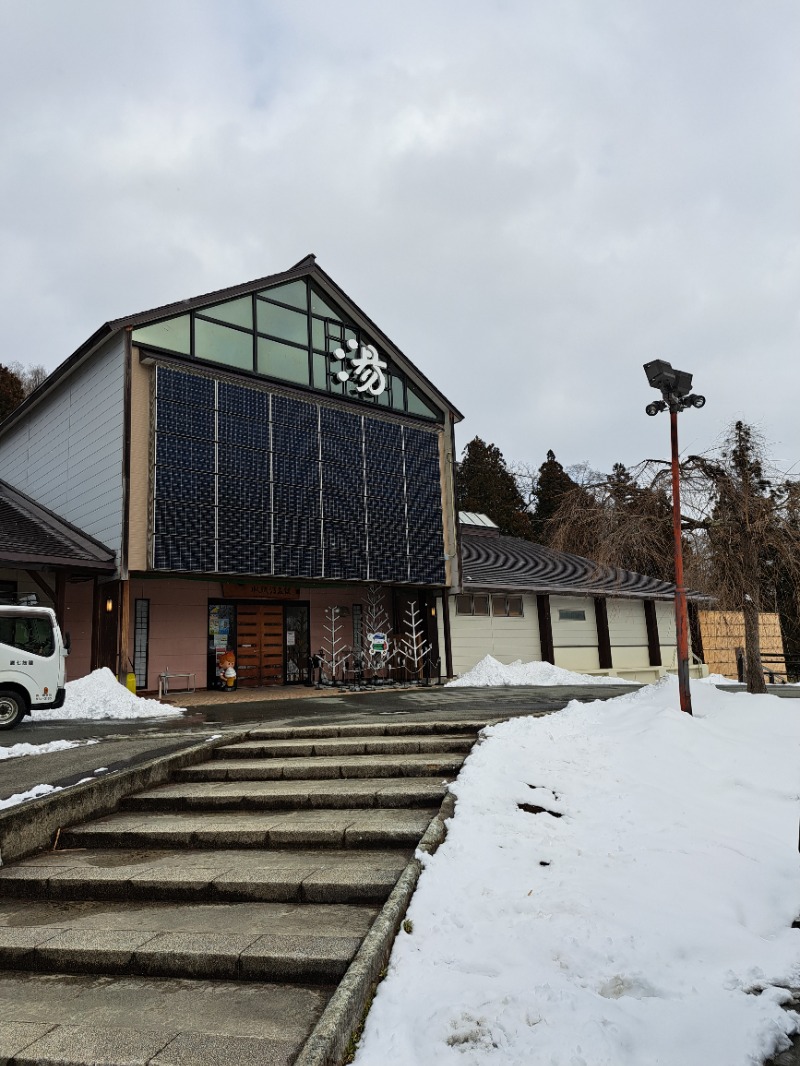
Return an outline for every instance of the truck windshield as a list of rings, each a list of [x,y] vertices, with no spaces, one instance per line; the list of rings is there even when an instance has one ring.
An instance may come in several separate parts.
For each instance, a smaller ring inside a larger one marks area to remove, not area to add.
[[[18,616],[14,617],[0,617],[0,643],[8,645],[26,653],[49,658],[54,652],[55,648],[52,625],[48,618],[40,616]]]

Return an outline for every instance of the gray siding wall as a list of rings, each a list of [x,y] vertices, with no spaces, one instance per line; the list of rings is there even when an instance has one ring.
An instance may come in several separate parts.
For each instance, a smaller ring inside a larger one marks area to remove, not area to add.
[[[121,545],[123,497],[124,397],[124,337],[118,336],[110,340],[62,383],[19,424],[0,438],[0,477],[119,553]]]

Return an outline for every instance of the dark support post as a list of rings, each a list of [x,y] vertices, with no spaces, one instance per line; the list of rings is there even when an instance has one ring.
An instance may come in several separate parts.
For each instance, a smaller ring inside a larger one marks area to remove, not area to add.
[[[25,571],[28,576],[54,605],[56,604],[56,594],[55,589],[46,582],[39,572],[31,570]]]
[[[688,625],[686,591],[684,583],[682,551],[682,536],[680,506],[679,457],[678,444],[677,409],[673,406],[670,412],[672,480],[673,512],[673,528],[675,563],[675,604],[679,692],[681,710],[692,715],[692,709],[689,674]]]
[[[613,667],[607,608],[607,603],[604,597],[595,597],[594,602],[595,615],[598,641],[599,663],[600,669],[609,669]]]
[[[687,606],[689,625],[690,641],[692,650],[695,656],[699,658],[703,663],[705,661],[704,649],[702,639],[702,631],[698,608],[696,602],[689,602]]]
[[[55,596],[54,607],[58,624],[64,634],[66,619],[66,572],[58,570],[55,575]]]
[[[448,679],[453,679],[453,669],[452,648],[450,618],[449,601],[449,588],[443,588],[442,591],[443,630],[445,650],[445,672]]]
[[[554,648],[549,595],[536,595],[540,640],[541,656],[542,660],[554,664]]]
[[[650,600],[644,600],[644,609],[648,644],[649,662],[651,666],[661,666],[662,664],[656,607],[654,601]]]

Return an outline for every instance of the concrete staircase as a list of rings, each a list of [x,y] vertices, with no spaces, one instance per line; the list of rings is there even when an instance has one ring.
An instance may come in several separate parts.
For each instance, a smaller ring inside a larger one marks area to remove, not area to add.
[[[168,784],[126,797],[116,813],[61,831],[55,849],[0,868],[0,1062],[79,1064],[171,1064],[287,1066],[295,1060],[434,816],[475,739],[480,723],[399,724],[253,731],[247,740],[217,748],[209,761],[177,771]]]

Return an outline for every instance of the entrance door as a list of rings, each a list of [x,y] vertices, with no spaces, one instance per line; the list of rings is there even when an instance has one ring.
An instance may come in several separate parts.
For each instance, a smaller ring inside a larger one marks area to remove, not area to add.
[[[258,687],[282,684],[284,679],[283,650],[283,636],[284,630],[283,609],[282,605],[239,605],[237,609],[237,665],[238,685],[246,687]]]

